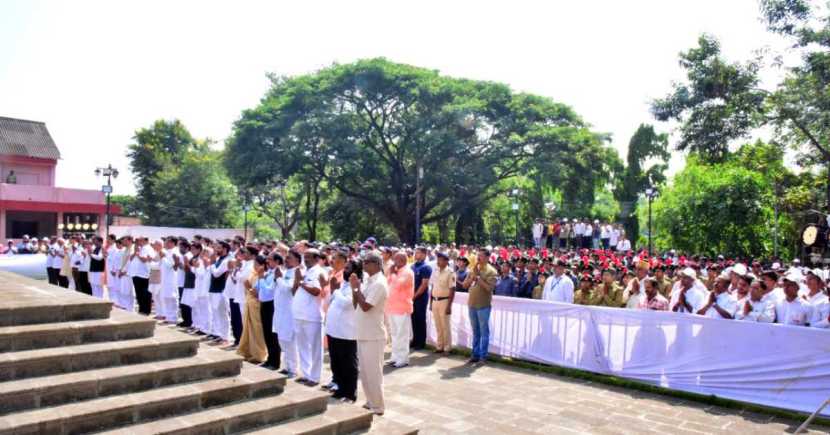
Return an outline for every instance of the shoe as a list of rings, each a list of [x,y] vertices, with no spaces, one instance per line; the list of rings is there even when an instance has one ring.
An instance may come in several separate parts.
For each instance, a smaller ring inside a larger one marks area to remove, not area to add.
[[[295,374],[291,372],[287,372],[287,373],[283,375],[287,378],[285,379],[291,379],[295,377],[296,376]]]
[[[385,366],[392,367],[396,365],[396,362],[395,362],[391,360],[385,363]]]
[[[201,336],[205,336],[208,335],[204,332],[200,330],[196,330],[194,333],[196,335]]]
[[[478,367],[484,366],[486,361],[485,359],[481,359],[477,361],[476,361],[475,365]]]
[[[406,363],[403,363],[399,364],[394,364],[391,366],[397,369],[406,367],[410,364]]]
[[[338,387],[334,382],[331,382],[327,384],[322,386],[321,389],[329,391],[337,391]]]
[[[344,403],[348,403],[353,404],[356,402],[356,398],[342,397],[341,396],[338,400]]]
[[[466,361],[466,364],[473,365],[471,364],[475,364],[479,362],[479,359],[477,358],[470,358],[470,359]]]
[[[296,379],[295,378],[295,382],[305,385],[308,381],[307,379],[303,377],[300,377]]]
[[[312,381],[310,380],[306,380],[305,384],[304,382],[303,384],[309,387],[315,387],[320,384],[319,383],[319,382]]]
[[[278,369],[272,364],[267,362],[263,362],[265,363],[259,364],[259,367],[270,370],[273,370],[271,371]]]
[[[277,372],[284,375],[287,375],[291,373],[291,372],[285,369],[282,369]]]

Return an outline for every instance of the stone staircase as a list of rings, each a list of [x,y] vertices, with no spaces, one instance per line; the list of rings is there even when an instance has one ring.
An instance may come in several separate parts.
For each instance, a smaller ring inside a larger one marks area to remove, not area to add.
[[[373,415],[359,406],[332,401],[327,393],[287,381],[283,375],[244,362],[234,353],[202,344],[199,339],[139,315],[111,309],[111,303],[6,272],[0,273],[0,434],[69,434],[90,433],[153,434],[222,434],[245,433],[268,434],[416,434],[416,430]]]

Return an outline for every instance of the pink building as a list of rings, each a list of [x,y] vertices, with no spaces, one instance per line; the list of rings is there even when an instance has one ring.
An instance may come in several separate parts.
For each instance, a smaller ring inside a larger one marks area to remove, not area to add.
[[[10,118],[0,117],[0,240],[18,239],[25,235],[43,237],[68,233],[103,234],[106,216],[106,202],[104,192],[93,190],[61,188],[55,187],[55,170],[60,153],[44,123]],[[111,211],[114,215],[117,208],[113,206]]]

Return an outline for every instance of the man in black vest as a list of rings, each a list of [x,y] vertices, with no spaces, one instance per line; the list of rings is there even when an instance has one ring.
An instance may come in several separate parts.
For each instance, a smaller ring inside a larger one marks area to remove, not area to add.
[[[103,248],[103,238],[99,236],[93,236],[93,246],[90,252],[90,260],[89,279],[93,296],[103,299],[103,283],[102,283],[105,266],[105,260],[106,254]]]
[[[212,317],[210,338],[218,345],[222,346],[227,344],[229,329],[229,309],[228,300],[224,292],[228,275],[228,264],[229,260],[228,253],[230,249],[230,245],[224,241],[220,241],[215,246],[214,253],[211,257],[211,264],[208,269],[210,278],[209,297]]]

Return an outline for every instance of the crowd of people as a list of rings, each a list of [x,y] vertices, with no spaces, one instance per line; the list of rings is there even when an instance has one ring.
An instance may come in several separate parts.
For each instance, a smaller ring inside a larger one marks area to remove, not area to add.
[[[45,243],[49,282],[112,301],[115,307],[151,316],[226,349],[311,387],[320,385],[324,350],[328,349],[333,380],[321,386],[339,400],[355,401],[358,378],[368,401],[364,406],[378,414],[384,413],[382,381],[385,349],[388,343],[392,354],[386,364],[398,369],[408,366],[411,351],[426,348],[428,310],[432,315],[436,336],[434,352],[442,354],[453,350],[450,322],[456,292],[465,292],[472,333],[472,353],[468,364],[483,365],[488,357],[490,315],[494,296],[629,309],[669,311],[724,319],[826,328],[830,326],[830,302],[827,295],[827,271],[773,261],[680,255],[673,250],[659,255],[618,249],[624,235],[605,244],[602,227],[598,243],[584,248],[584,238],[573,246],[546,242],[525,250],[515,246],[479,247],[450,245],[407,247],[379,246],[373,237],[356,244],[287,243],[278,241],[214,240],[198,236],[191,240],[175,237],[155,241],[140,237],[54,237]],[[613,236],[618,229],[612,225],[608,229]]]

